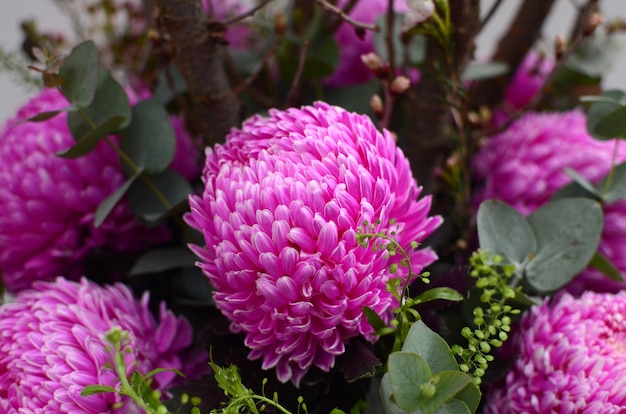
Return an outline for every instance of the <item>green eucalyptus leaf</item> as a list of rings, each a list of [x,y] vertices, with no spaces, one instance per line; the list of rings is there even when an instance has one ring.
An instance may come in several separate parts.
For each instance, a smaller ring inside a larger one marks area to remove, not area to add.
[[[507,64],[503,62],[482,62],[472,61],[467,66],[463,72],[462,77],[462,81],[473,81],[487,79],[499,76],[505,74],[510,70]]]
[[[165,69],[170,74],[161,73],[159,74],[156,86],[152,97],[164,106],[168,105],[174,98],[174,94],[185,94],[188,90],[185,80],[179,70],[172,64]],[[170,80],[168,80],[168,76],[170,76]]]
[[[481,400],[482,395],[480,390],[478,386],[472,382],[471,382],[456,395],[454,401],[462,401],[469,410],[470,413],[475,413],[477,410]]]
[[[363,310],[364,313],[368,322],[374,329],[377,332],[387,327],[387,325],[377,313],[373,309],[368,307],[364,307]]]
[[[127,192],[130,187],[135,180],[139,177],[140,173],[137,173],[130,177],[115,191],[110,195],[103,200],[99,205],[96,211],[94,220],[95,220],[94,226],[97,228],[103,223],[114,208]]]
[[[105,385],[88,385],[82,390],[80,395],[84,397],[102,393],[107,393],[111,392],[113,393],[117,393],[117,390],[113,387]]]
[[[601,201],[601,200],[594,190],[593,194],[582,187],[576,182],[572,182],[558,190],[552,195],[551,199],[553,200],[565,198],[587,198],[592,199],[597,201]]]
[[[514,264],[519,264],[525,261],[528,255],[536,251],[537,243],[531,227],[524,216],[506,203],[498,200],[485,200],[479,207],[477,215],[477,221],[478,235],[480,248],[502,256],[507,261]]]
[[[129,204],[135,215],[144,221],[149,224],[158,224],[164,220],[169,213],[187,201],[188,195],[192,193],[192,189],[189,183],[181,176],[177,173],[171,170],[166,170],[157,174],[145,174],[145,179],[136,180],[127,193]],[[159,192],[160,196],[155,193],[155,189]],[[150,185],[145,182],[150,181]]]
[[[135,276],[145,274],[157,273],[173,269],[185,267],[194,267],[197,258],[189,249],[182,247],[174,247],[172,248],[162,248],[149,251],[138,258],[129,273],[130,276]]]
[[[626,108],[626,93],[619,90],[610,90],[604,92],[600,95],[600,99],[592,103],[587,113],[587,128],[589,133],[595,138],[601,140],[609,140],[615,138],[626,138]]]
[[[453,399],[453,400],[446,402],[435,411],[434,414],[471,414],[475,412],[470,409],[463,401],[457,399]]]
[[[414,301],[418,303],[424,303],[429,302],[435,300],[445,300],[449,301],[458,302],[464,299],[464,296],[454,289],[446,287],[439,287],[435,288],[432,288],[420,294],[414,298]]]
[[[25,122],[41,122],[50,119],[63,112],[70,112],[75,111],[79,108],[73,105],[58,110],[42,112],[36,115],[18,123],[19,124]]]
[[[626,196],[626,162],[616,166],[600,181],[596,187],[598,193],[603,201],[610,204],[619,200]]]
[[[458,366],[454,357],[447,343],[443,338],[433,331],[422,321],[418,320],[411,326],[404,343],[401,351],[417,353],[427,364],[433,374],[445,371],[458,370]]]
[[[587,192],[591,193],[595,198],[600,198],[600,193],[599,195],[595,187],[595,186],[584,177],[576,171],[568,167],[564,168],[565,174],[569,176],[576,183]]]
[[[164,108],[155,99],[148,99],[140,102],[132,108],[132,121],[129,127],[120,133],[120,146],[123,152],[134,162],[135,166],[151,174],[161,172],[167,169],[174,156],[175,148],[175,133]],[[132,171],[127,165],[127,171]]]
[[[105,138],[115,131],[117,131],[124,122],[124,118],[120,116],[112,116],[96,126],[79,139],[73,146],[66,150],[57,153],[58,156],[65,158],[76,158],[81,157],[91,152],[103,138]]]
[[[525,275],[528,282],[536,289],[543,292],[548,292],[556,290],[564,285],[585,268],[593,256],[598,246],[603,228],[603,214],[599,203],[585,198],[569,198],[554,200],[536,210],[529,216],[528,220],[535,234],[538,248],[536,254],[525,269]]]
[[[131,121],[131,107],[127,96],[123,88],[110,74],[106,68],[102,64],[100,67],[97,87],[94,99],[89,106],[82,108],[82,112],[69,112],[67,121],[68,126],[73,136],[77,141],[90,132],[92,128],[92,123],[97,125],[102,123],[109,118],[118,117],[122,118],[123,122],[112,132],[116,132],[127,127]]]
[[[601,77],[609,72],[617,61],[617,57],[621,55],[621,44],[615,35],[604,33],[606,32],[597,29],[591,37],[587,37],[569,58],[566,63],[566,66],[577,71],[592,77]]]
[[[596,252],[588,264],[588,266],[600,271],[608,277],[613,280],[620,282],[624,281],[623,275],[621,273],[605,256],[598,252]]]
[[[452,400],[458,393],[471,383],[472,377],[467,374],[454,369],[453,371],[445,371],[434,375],[430,380],[435,386],[435,392],[433,396],[429,397],[424,397],[422,394],[423,400],[422,411],[426,414],[432,414],[445,403]]]
[[[414,410],[420,407],[423,401],[422,390],[422,386],[428,382],[431,376],[431,372],[426,361],[418,354],[411,352],[400,351],[391,353],[388,358],[388,371],[390,384],[393,391],[393,397],[398,406],[404,410]]]
[[[91,104],[95,96],[98,83],[98,74],[100,66],[98,52],[96,47],[93,41],[86,41],[73,48],[70,54],[64,61],[59,71],[59,75],[63,80],[60,88],[63,95],[74,105],[81,108],[85,108]]]

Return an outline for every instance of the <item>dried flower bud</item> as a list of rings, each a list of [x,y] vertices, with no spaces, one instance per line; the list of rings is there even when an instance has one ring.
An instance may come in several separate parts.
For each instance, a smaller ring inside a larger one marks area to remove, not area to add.
[[[274,29],[276,34],[280,36],[284,34],[287,28],[287,21],[286,16],[282,13],[277,13],[274,17]]]
[[[597,13],[592,13],[589,17],[586,23],[584,28],[583,33],[585,36],[589,36],[593,34],[597,27],[602,24],[605,20],[603,16],[596,12]]]
[[[405,76],[396,76],[391,83],[390,90],[392,94],[397,95],[403,94],[405,92],[410,88],[411,84],[410,79]]]
[[[376,53],[371,52],[366,54],[361,55],[361,59],[365,66],[370,70],[372,74],[378,78],[382,78],[386,77],[387,73],[387,69],[384,63]]]
[[[382,117],[384,113],[384,105],[382,100],[380,96],[376,94],[371,97],[370,102],[370,106],[374,113],[378,118]]]
[[[561,57],[562,57],[565,52],[567,46],[565,37],[561,34],[558,34],[555,38],[554,42],[555,56],[558,61]]]
[[[432,0],[407,0],[407,4],[410,10],[405,14],[403,28],[405,31],[429,19],[435,11],[435,6]]]

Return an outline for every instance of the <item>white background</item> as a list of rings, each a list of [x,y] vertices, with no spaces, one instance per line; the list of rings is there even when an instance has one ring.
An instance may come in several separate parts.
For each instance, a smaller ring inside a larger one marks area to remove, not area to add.
[[[0,0],[0,45],[6,50],[15,50],[19,49],[21,38],[19,27],[20,22],[26,19],[36,18],[42,30],[52,30],[71,35],[71,31],[68,20],[60,14],[57,8],[52,0]],[[493,46],[517,9],[522,0],[505,0],[501,9],[479,38],[479,45],[477,53],[479,57],[488,57]],[[557,4],[545,27],[543,37],[546,47],[551,47],[553,37],[559,33],[567,34],[577,6],[585,0],[557,0]],[[30,94],[21,87],[14,84],[10,76],[5,73],[0,73],[0,124],[7,118],[13,114],[17,107],[24,103]],[[624,46],[619,60],[606,77],[604,87],[609,88],[621,88],[626,89],[626,48]],[[609,18],[626,18],[626,0],[600,0],[603,14]],[[484,13],[495,0],[482,0]]]

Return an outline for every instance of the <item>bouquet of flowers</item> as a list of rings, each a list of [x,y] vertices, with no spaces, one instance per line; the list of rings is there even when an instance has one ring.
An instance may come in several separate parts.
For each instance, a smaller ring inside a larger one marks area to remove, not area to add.
[[[475,39],[503,2],[481,12],[479,0],[148,0],[132,2],[67,0],[54,2],[75,23],[72,37],[40,32],[34,22],[24,24],[23,55],[0,49],[0,66],[36,91],[0,133],[0,264],[3,298],[0,307],[0,413],[365,413],[616,413],[626,410],[626,284],[626,147],[626,91],[600,89],[609,45],[626,24],[603,19],[597,0],[582,1],[569,39],[561,36],[538,47],[537,37],[554,1],[525,0],[490,60],[474,57]]]

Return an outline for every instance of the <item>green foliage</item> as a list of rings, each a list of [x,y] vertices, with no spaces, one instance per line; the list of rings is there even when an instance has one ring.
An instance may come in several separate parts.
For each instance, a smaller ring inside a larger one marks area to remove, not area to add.
[[[388,364],[388,372],[383,376],[380,389],[381,399],[384,411],[388,413],[417,413],[476,412],[480,399],[480,391],[472,381],[472,377],[460,371],[453,355],[444,339],[431,330],[422,322],[418,320],[411,328],[401,351],[390,353]],[[452,408],[465,407],[460,411],[448,411]]]
[[[600,96],[585,96],[580,99],[584,102],[593,102],[587,112],[587,128],[590,134],[595,138],[599,140],[609,140],[615,138],[626,138],[626,93],[619,90],[611,90],[603,92]]]
[[[466,67],[461,77],[463,81],[473,81],[482,80],[499,76],[505,74],[510,70],[507,64],[502,62],[482,62],[472,61]]]
[[[72,49],[71,53],[65,60],[59,71],[59,76],[62,78],[61,91],[68,100],[77,107],[82,108],[88,107],[92,102],[95,96],[98,83],[98,74],[100,69],[98,51],[93,41],[85,41]]]
[[[563,187],[553,195],[553,199],[577,197],[584,197],[593,199],[601,202],[606,205],[611,204],[626,197],[626,161],[616,166],[612,166],[608,173],[595,185],[589,181],[572,169],[566,168],[565,171],[573,180],[573,182]]]
[[[197,258],[188,248],[182,247],[175,247],[171,248],[163,248],[152,250],[139,257],[129,272],[130,277],[144,274],[157,273],[177,268],[186,267],[194,267]]]
[[[118,327],[114,327],[107,332],[105,338],[111,347],[112,359],[112,368],[117,375],[120,382],[117,388],[109,386],[96,384],[86,386],[81,393],[82,397],[101,393],[112,392],[116,393],[121,397],[129,397],[134,403],[148,414],[168,414],[169,412],[165,406],[161,401],[161,392],[152,388],[152,377],[160,372],[171,371],[181,376],[185,376],[177,369],[159,368],[151,371],[144,375],[134,369],[128,377],[127,373],[127,366],[124,357],[125,354],[131,351],[128,347],[129,343],[128,332],[124,331]]]
[[[473,318],[474,328],[466,327],[462,329],[461,334],[468,342],[466,349],[458,345],[454,345],[451,350],[461,359],[460,370],[472,374],[475,383],[480,384],[489,364],[494,358],[491,354],[493,348],[501,347],[508,338],[511,328],[512,316],[517,315],[521,312],[506,303],[515,298],[520,288],[515,289],[509,286],[516,273],[516,266],[511,264],[504,264],[501,256],[491,254],[484,250],[479,250],[470,257],[471,276],[476,279],[476,287],[481,292],[480,299],[482,305],[473,309]]]
[[[96,210],[95,217],[95,227],[99,227],[104,221],[118,203],[124,196],[134,181],[140,176],[141,172],[139,172],[127,178],[127,179],[118,189],[108,196],[101,202]]]
[[[567,198],[554,200],[534,211],[527,219],[505,203],[497,200],[488,200],[482,203],[478,211],[477,222],[480,247],[503,257],[505,261],[516,266],[517,282],[522,279],[540,292],[552,292],[563,286],[588,265],[598,247],[603,227],[603,216],[601,206],[596,202],[586,198]]]

